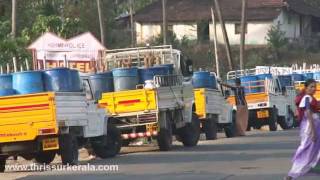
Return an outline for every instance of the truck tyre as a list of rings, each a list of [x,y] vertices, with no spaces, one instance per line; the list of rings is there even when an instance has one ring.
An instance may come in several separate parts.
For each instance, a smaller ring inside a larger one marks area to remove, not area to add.
[[[169,112],[167,112],[165,118],[166,128],[161,126],[160,131],[157,137],[157,140],[160,151],[167,151],[171,150],[172,146],[172,123],[171,125],[172,121],[171,116]]]
[[[216,121],[212,118],[208,119],[206,119],[202,122],[204,131],[206,136],[206,140],[213,140],[217,139],[217,133],[218,129]]]
[[[37,163],[44,164],[49,164],[54,160],[56,153],[55,151],[42,151],[35,154],[35,160]]]
[[[103,159],[114,157],[120,152],[122,144],[121,134],[119,129],[113,124],[108,124],[107,131],[107,135],[98,137],[93,139],[92,144],[93,150],[97,156]]]
[[[198,117],[194,112],[192,115],[192,121],[191,123],[187,123],[185,127],[181,128],[181,130],[180,134],[181,140],[184,146],[189,147],[196,146],[199,140],[200,136],[200,131],[201,133],[200,126],[200,121]]]
[[[271,111],[270,115],[271,114],[268,121],[270,131],[277,131],[277,124],[278,114],[278,110],[275,108],[273,108],[269,111]]]
[[[225,125],[224,128],[225,134],[227,138],[231,138],[236,136],[236,124],[235,126],[236,120],[236,111],[233,111],[232,114],[232,123]]]
[[[288,111],[288,114],[285,116],[283,116],[279,117],[279,118],[278,122],[280,126],[283,130],[287,130],[293,128],[295,124],[295,119],[294,114],[291,110],[290,108]]]
[[[6,161],[6,157],[0,156],[0,173],[3,173],[5,170]]]
[[[59,137],[60,148],[60,152],[62,161],[62,164],[67,165],[74,165],[78,164],[78,158],[79,154],[78,149],[78,143],[77,138],[75,135],[71,134],[64,134]]]

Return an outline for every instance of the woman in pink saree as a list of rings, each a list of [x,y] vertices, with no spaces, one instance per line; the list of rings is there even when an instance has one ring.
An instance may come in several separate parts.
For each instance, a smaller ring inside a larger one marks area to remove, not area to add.
[[[302,117],[300,127],[300,132],[301,142],[293,158],[293,163],[292,167],[285,180],[289,180],[296,179],[307,174],[313,168],[320,162],[320,118],[317,112],[317,102],[313,96],[316,91],[316,81],[311,79],[306,82],[305,87],[305,93],[300,102],[299,107],[302,113]]]

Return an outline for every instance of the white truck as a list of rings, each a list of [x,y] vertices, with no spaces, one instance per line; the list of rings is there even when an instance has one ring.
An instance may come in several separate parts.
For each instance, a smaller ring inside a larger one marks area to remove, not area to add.
[[[106,52],[106,66],[110,69],[117,68],[124,61],[129,59],[132,66],[140,67],[144,66],[145,58],[152,56],[160,64],[174,64],[175,70],[175,75],[169,75],[155,76],[153,81],[154,87],[150,89],[142,87],[135,90],[130,90],[117,92],[103,93],[99,104],[105,107],[111,120],[120,130],[125,145],[138,138],[143,138],[156,139],[160,150],[167,151],[171,149],[172,143],[172,136],[176,134],[177,140],[182,142],[185,146],[196,146],[199,140],[200,134],[200,122],[197,116],[193,110],[193,106],[194,98],[192,85],[187,81],[192,74],[192,63],[189,61],[184,61],[180,51],[174,49],[170,46],[158,46],[156,47],[147,47],[124,49],[111,50]]]
[[[271,131],[276,131],[278,123],[282,129],[289,129],[293,127],[295,123],[295,118],[294,113],[296,108],[294,102],[296,94],[296,89],[292,86],[282,87],[278,75],[282,74],[274,67],[260,67],[258,68],[235,71],[230,71],[227,75],[227,79],[230,80],[237,78],[240,78],[244,76],[253,76],[261,74],[268,73],[272,74],[272,78],[266,78],[263,80],[244,82],[241,84],[250,92],[255,92],[253,93],[248,93],[245,95],[248,104],[249,114],[249,120],[248,131],[253,127],[259,130],[263,125],[268,125]],[[229,103],[234,106],[235,111],[236,109],[234,95],[230,95],[228,99]],[[260,92],[250,91],[255,88],[260,88]],[[285,72],[286,70],[289,68],[285,68]],[[282,67],[281,71],[284,69]]]
[[[225,133],[226,137],[230,138],[235,136],[236,131],[235,126],[235,114],[233,111],[233,106],[229,104],[224,95],[222,88],[213,89],[203,88],[195,88],[194,91],[195,98],[194,107],[196,113],[201,121],[202,132],[204,132],[207,140],[212,140],[217,139],[217,133],[219,129],[223,129]]]

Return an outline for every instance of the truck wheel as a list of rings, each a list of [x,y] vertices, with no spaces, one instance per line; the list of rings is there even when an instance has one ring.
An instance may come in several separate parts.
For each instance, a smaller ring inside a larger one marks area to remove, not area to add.
[[[78,164],[78,158],[79,154],[78,149],[78,143],[77,138],[75,135],[71,134],[64,134],[59,137],[60,149],[60,151],[62,162],[65,165],[74,165]]]
[[[6,161],[6,157],[1,156],[0,159],[0,173],[3,173],[5,170]]]
[[[121,134],[119,129],[113,124],[108,124],[107,133],[107,135],[98,137],[93,139],[92,144],[93,150],[97,156],[103,159],[114,157],[120,152],[122,144]]]
[[[278,114],[278,110],[275,108],[274,107],[271,111],[271,116],[270,114],[269,123],[268,121],[270,131],[277,131],[277,124]]]
[[[290,129],[294,127],[295,122],[295,118],[293,112],[290,110],[289,109],[287,116],[283,116],[279,117],[278,124],[279,122],[280,127],[284,130]]]
[[[44,164],[49,164],[54,160],[56,153],[55,151],[41,151],[43,152],[39,152],[35,154],[35,160],[37,163]]]
[[[217,133],[218,129],[216,121],[214,119],[210,118],[211,119],[205,119],[202,124],[203,124],[204,131],[206,136],[206,140],[213,140],[217,139]]]
[[[171,122],[172,122],[171,116],[169,112],[167,112],[165,118],[166,128],[162,127],[161,129],[160,127],[160,131],[157,137],[157,140],[160,151],[169,151],[172,147],[172,126]]]
[[[231,138],[236,136],[236,128],[234,123],[233,123],[226,125],[224,128],[225,134],[227,138]]]
[[[201,133],[200,126],[200,121],[197,115],[193,113],[192,116],[192,121],[191,123],[187,123],[185,127],[181,128],[181,130],[180,134],[181,140],[184,146],[189,147],[196,146],[199,140],[200,136],[200,131]]]

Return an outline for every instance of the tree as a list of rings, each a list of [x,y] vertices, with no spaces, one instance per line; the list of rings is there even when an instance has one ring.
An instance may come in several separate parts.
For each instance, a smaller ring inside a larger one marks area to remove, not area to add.
[[[76,18],[59,18],[61,17],[55,15],[49,16],[39,15],[33,25],[31,29],[25,29],[25,33],[31,38],[29,39],[34,39],[38,37],[45,32],[53,32],[64,38],[69,38],[83,32],[83,28],[79,25],[81,24],[80,19]]]
[[[267,38],[268,45],[270,48],[274,53],[275,58],[278,59],[280,58],[280,50],[284,48],[288,44],[288,40],[285,36],[285,32],[283,31],[281,31],[280,26],[272,26],[269,30],[267,34]]]
[[[0,21],[0,65],[5,66],[5,64],[12,61],[12,57],[16,57],[19,61],[23,61],[27,58],[30,58],[30,55],[25,48],[26,47],[28,43],[28,39],[27,38],[23,36],[14,38],[11,36],[11,31],[10,24],[12,24],[8,21]]]

